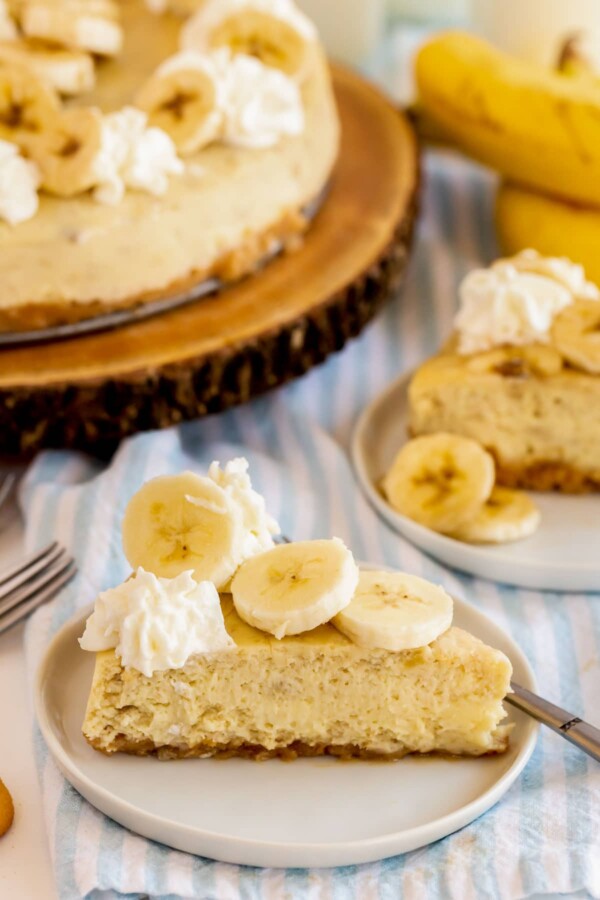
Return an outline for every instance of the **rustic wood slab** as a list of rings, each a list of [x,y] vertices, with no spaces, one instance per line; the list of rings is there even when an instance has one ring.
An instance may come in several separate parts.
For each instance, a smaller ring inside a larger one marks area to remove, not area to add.
[[[417,207],[419,179],[418,147],[410,123],[376,90],[352,71],[335,67],[334,82],[342,123],[342,149],[329,194],[300,249],[272,261],[263,271],[214,296],[150,319],[109,331],[38,346],[0,350],[0,453],[25,456],[44,447],[77,447],[101,454],[109,453],[121,438],[141,430],[165,426],[229,408],[302,374],[357,335],[399,283],[408,255]]]

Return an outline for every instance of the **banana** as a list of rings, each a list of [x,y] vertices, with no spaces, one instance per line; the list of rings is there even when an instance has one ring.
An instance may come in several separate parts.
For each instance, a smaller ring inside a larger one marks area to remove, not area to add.
[[[333,618],[332,624],[359,646],[371,648],[379,648],[392,651],[402,651],[426,646],[437,638],[451,626],[453,613],[453,601],[443,588],[416,576],[398,572],[364,571],[360,573],[358,586],[350,604]]]
[[[234,577],[231,586],[233,602],[240,617],[249,624],[280,638],[310,630],[327,622],[350,603],[358,582],[359,572],[352,555],[340,539],[314,540],[279,545],[244,562]]]
[[[82,51],[69,50],[35,42],[21,41],[2,41],[0,45],[0,64],[16,64],[29,69],[41,80],[59,93],[66,96],[75,96],[90,90],[94,87],[95,81],[94,63],[90,55]]]
[[[551,330],[551,338],[554,345],[567,361],[576,367],[595,375],[600,375],[600,302],[596,300],[579,300],[561,312],[554,320]]]
[[[576,79],[526,63],[501,52],[472,34],[448,32],[435,37],[423,46],[416,58],[415,71],[419,104],[449,142],[509,178],[528,186],[589,205],[600,204],[600,84],[583,84]]]
[[[470,543],[501,543],[515,541],[529,536],[537,530],[541,519],[540,512],[528,495],[521,491],[496,486],[488,499],[473,518],[451,535],[455,539]]]
[[[9,41],[16,40],[18,36],[18,30],[10,9],[5,0],[0,0],[0,41]]]
[[[453,532],[474,517],[491,493],[495,478],[495,465],[492,457],[473,439],[441,432],[414,438],[402,447],[382,483],[383,492],[392,507],[405,516],[435,531],[446,533]]]
[[[64,197],[74,196],[90,189],[96,185],[98,176],[96,165],[102,146],[102,115],[99,109],[91,107],[65,109],[56,120],[30,144],[29,151],[31,157],[40,169],[42,180],[42,187],[49,192]]]
[[[496,195],[495,220],[498,239],[504,253],[510,256],[529,247],[534,247],[541,253],[551,257],[566,255],[569,259],[583,267],[589,280],[600,286],[600,255],[597,250],[600,243],[600,209],[565,203],[558,199],[535,192],[510,182],[501,182]]]
[[[244,528],[241,511],[224,490],[211,479],[191,472],[185,472],[177,475],[160,476],[147,482],[130,500],[125,512],[122,528],[124,553],[134,570],[140,566],[158,576],[172,578],[184,571],[192,570],[196,581],[212,581],[218,589],[223,589],[243,559]]]
[[[21,28],[26,36],[73,49],[80,49],[102,56],[113,56],[119,53],[122,47],[123,35],[119,19],[119,7],[111,0],[26,0],[21,13]]]
[[[0,138],[17,143],[21,148],[27,150],[30,144],[53,125],[60,112],[60,102],[57,94],[27,68],[14,64],[0,63]]]
[[[465,361],[466,368],[470,371],[479,374],[497,374],[504,377],[525,378],[532,376],[544,378],[556,375],[563,369],[563,359],[560,353],[553,347],[540,344],[521,346],[503,346],[468,357]]]
[[[181,30],[180,43],[182,49],[192,49],[208,52],[227,47],[235,54],[240,53],[258,58],[264,65],[282,70],[285,74],[298,78],[304,77],[310,65],[310,46],[316,39],[316,30],[310,21],[294,5],[290,0],[206,0],[195,15],[191,17]]]
[[[193,50],[180,53],[164,62],[139,91],[135,104],[148,113],[149,125],[163,129],[172,139],[181,155],[192,154],[217,138],[221,133],[223,122],[220,100],[219,80],[215,68],[210,59]]]

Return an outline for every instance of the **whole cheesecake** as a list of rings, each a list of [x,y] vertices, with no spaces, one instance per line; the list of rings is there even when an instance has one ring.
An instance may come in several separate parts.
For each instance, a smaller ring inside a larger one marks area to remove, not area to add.
[[[134,306],[177,291],[186,291],[212,275],[229,281],[254,271],[276,246],[287,245],[307,228],[306,207],[319,198],[331,175],[338,151],[339,127],[327,63],[317,39],[308,45],[306,71],[299,86],[305,121],[301,133],[282,136],[273,146],[247,148],[216,140],[193,155],[186,155],[182,172],[170,178],[168,189],[160,196],[129,189],[117,205],[102,205],[87,192],[64,198],[41,190],[36,215],[15,225],[0,224],[0,330],[21,330],[80,320],[103,312]],[[133,104],[140,88],[164,60],[177,52],[182,20],[167,12],[155,16],[141,0],[124,0],[120,4],[124,42],[121,52],[113,59],[101,61],[96,67],[95,89],[69,102],[66,106],[98,106],[105,114]]]

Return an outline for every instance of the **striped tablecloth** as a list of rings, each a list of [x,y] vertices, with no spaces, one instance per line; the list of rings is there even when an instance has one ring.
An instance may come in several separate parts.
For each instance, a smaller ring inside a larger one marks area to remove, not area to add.
[[[356,485],[346,455],[351,429],[360,410],[392,379],[432,352],[450,330],[458,282],[468,269],[495,256],[490,185],[478,171],[456,160],[428,159],[424,211],[413,261],[404,288],[367,332],[341,353],[297,382],[238,410],[165,432],[141,435],[123,444],[108,470],[72,453],[43,453],[31,467],[22,494],[30,548],[57,537],[73,551],[82,573],[54,604],[36,614],[27,631],[27,655],[31,673],[51,634],[79,606],[128,573],[120,547],[119,522],[127,499],[148,476],[185,467],[204,469],[212,459],[244,454],[250,459],[253,479],[287,534],[300,538],[338,535],[347,541],[358,557],[403,568],[439,580],[485,610],[514,636],[532,662],[544,695],[594,721],[600,721],[600,597],[519,590],[450,573],[387,529],[366,504]],[[131,834],[93,809],[60,777],[37,730],[34,735],[52,856],[61,899],[126,894],[226,900],[301,898],[340,900],[450,898],[518,898],[551,892],[600,897],[600,767],[553,734],[543,732],[525,773],[493,810],[458,833],[424,849],[375,864],[331,870],[263,870],[226,865],[176,852]]]

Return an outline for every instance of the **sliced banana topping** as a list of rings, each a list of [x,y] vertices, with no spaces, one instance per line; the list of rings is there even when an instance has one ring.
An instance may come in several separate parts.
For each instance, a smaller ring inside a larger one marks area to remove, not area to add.
[[[181,32],[180,42],[182,49],[194,49],[206,52],[226,47],[233,52],[255,57],[267,66],[276,68],[291,76],[302,77],[308,69],[310,57],[309,47],[316,37],[314,26],[289,0],[206,0],[195,15],[187,21]]]
[[[494,486],[495,468],[493,458],[475,441],[465,437],[446,433],[437,433],[412,439],[400,450],[382,484],[384,494],[395,509],[402,514],[433,530],[445,533],[453,532],[475,516],[481,506],[489,497]]]
[[[6,41],[0,43],[0,62],[8,65],[15,64],[28,68],[44,82],[61,94],[67,96],[75,96],[92,89],[95,82],[94,62],[91,56],[86,52],[66,49],[33,41]]]
[[[465,364],[469,371],[480,374],[497,374],[508,378],[547,377],[556,375],[563,369],[563,360],[559,352],[553,347],[542,344],[534,344],[525,346],[504,346],[480,353],[466,359]]]
[[[133,569],[140,567],[160,577],[172,578],[187,570],[192,570],[196,581],[212,581],[219,590],[225,586],[243,559],[244,531],[241,511],[228,494],[210,478],[198,476],[190,471],[175,475],[160,476],[149,481],[132,497],[125,511],[122,530],[124,552]]]
[[[187,51],[176,55],[162,64],[140,90],[136,98],[136,104],[148,114],[149,123],[164,130],[171,138],[181,154],[193,154],[218,137],[222,129],[223,117],[219,95],[219,80],[215,68],[210,59],[194,51]]]
[[[596,300],[579,300],[571,306],[566,308],[555,318],[551,330],[552,343],[570,364],[594,375],[600,374],[600,302]]]
[[[419,577],[397,572],[361,571],[357,589],[351,602],[331,621],[339,630],[360,646],[396,651],[407,650],[425,646],[433,641],[449,628],[452,622],[453,600],[443,589]]]
[[[122,47],[123,35],[119,19],[119,7],[111,0],[51,0],[25,0],[20,19],[23,32],[26,36],[39,39],[65,47],[84,50],[102,56],[113,56],[119,53]]]
[[[359,571],[351,553],[340,539],[295,542],[280,545],[245,562],[233,578],[231,589],[234,605],[240,617],[250,625],[272,634],[278,639],[311,630],[327,622],[350,603],[358,582]]]
[[[33,141],[52,127],[60,110],[60,101],[56,93],[27,68],[13,63],[0,63],[0,138],[16,143],[26,150]]]
[[[31,145],[30,151],[41,172],[43,189],[62,197],[71,197],[86,191],[93,187],[97,182],[96,162],[102,146],[102,115],[99,109],[88,107],[65,109],[52,126],[46,129]]]
[[[471,543],[503,543],[518,540],[529,536],[535,532],[539,526],[541,519],[539,510],[529,496],[524,492],[496,486],[489,497],[472,520],[465,524],[452,535],[455,539]]]

